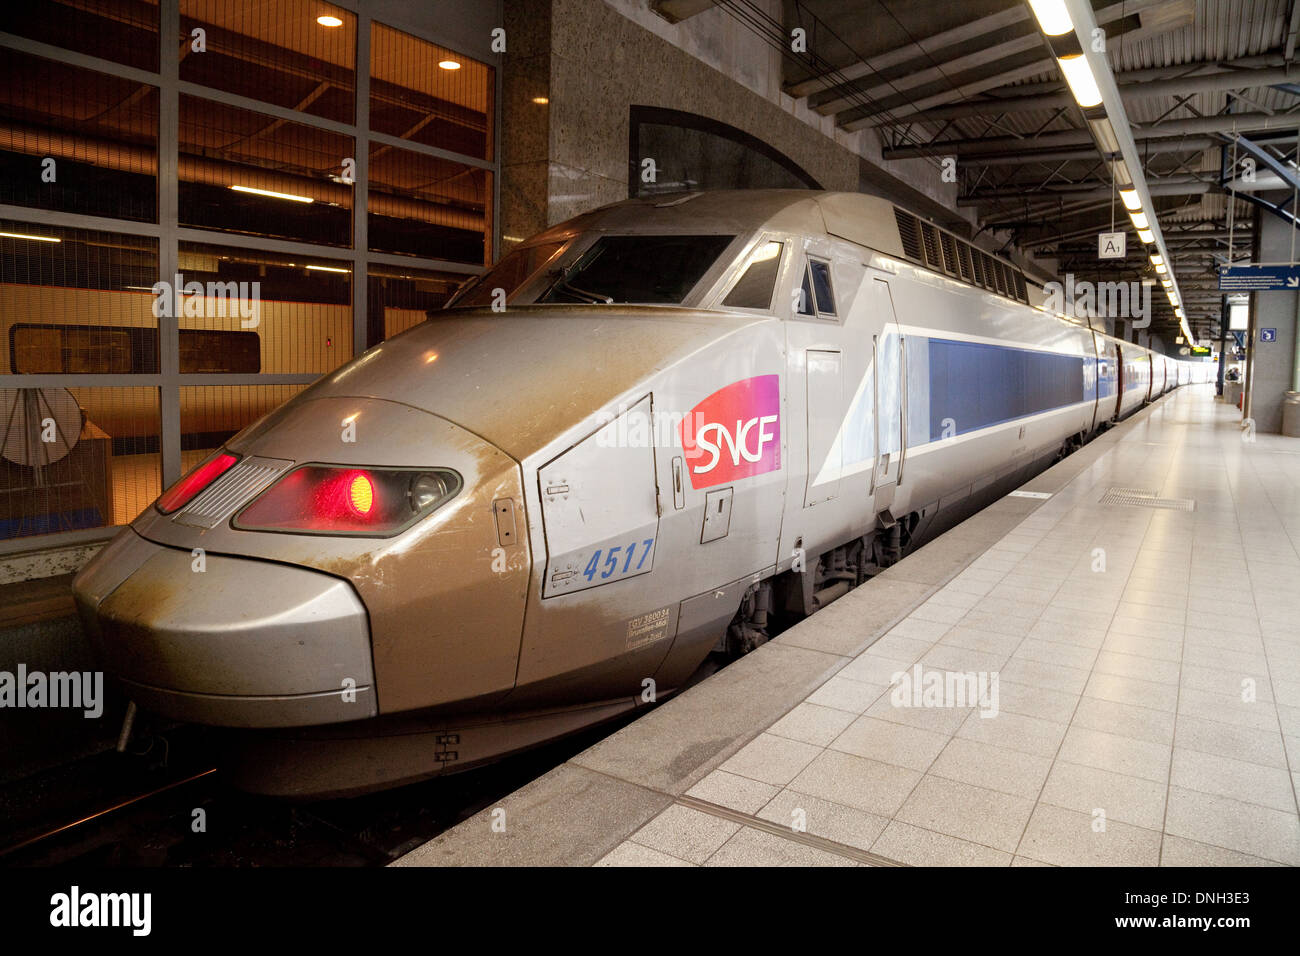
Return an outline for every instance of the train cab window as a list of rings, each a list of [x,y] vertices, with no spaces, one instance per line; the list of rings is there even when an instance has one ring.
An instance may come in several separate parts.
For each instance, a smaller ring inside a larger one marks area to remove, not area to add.
[[[812,278],[817,312],[822,315],[835,316],[835,308],[831,284],[830,263],[810,258],[809,262]]]
[[[611,235],[601,237],[578,258],[562,270],[555,270],[553,280],[537,301],[541,303],[632,304],[681,304],[736,237],[732,235]]]
[[[760,246],[751,254],[747,268],[725,297],[722,304],[727,307],[769,310],[780,264],[783,242],[769,241]]]
[[[827,261],[809,258],[804,267],[801,289],[796,304],[796,314],[832,318],[836,315],[831,282],[830,265]]]
[[[815,315],[813,305],[813,294],[810,283],[807,266],[805,265],[803,272],[802,283],[800,293],[797,300],[797,314],[812,316]]]
[[[463,287],[447,304],[446,308],[459,307],[478,307],[491,305],[497,288],[503,289],[508,298],[544,265],[552,259],[564,243],[556,241],[520,247],[512,251],[490,270]]]

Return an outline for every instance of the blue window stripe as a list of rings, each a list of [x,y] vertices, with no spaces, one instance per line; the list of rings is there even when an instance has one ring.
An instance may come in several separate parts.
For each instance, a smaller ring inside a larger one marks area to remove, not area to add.
[[[963,342],[931,338],[929,344],[930,403],[930,441],[942,438],[945,418],[955,423],[955,433],[950,426],[947,434],[960,434],[1080,402],[1085,399],[1083,357],[986,344]]]

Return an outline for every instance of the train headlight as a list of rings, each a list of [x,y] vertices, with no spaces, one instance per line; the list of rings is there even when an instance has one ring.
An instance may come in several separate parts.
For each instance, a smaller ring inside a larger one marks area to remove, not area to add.
[[[448,469],[381,469],[308,463],[292,470],[236,514],[232,524],[239,529],[317,534],[385,537],[397,534],[454,497],[463,485],[459,474]]]

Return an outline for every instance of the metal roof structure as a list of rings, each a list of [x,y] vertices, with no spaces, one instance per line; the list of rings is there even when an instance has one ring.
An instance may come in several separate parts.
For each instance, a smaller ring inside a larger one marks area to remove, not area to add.
[[[980,231],[1002,230],[1011,243],[1083,279],[1154,279],[1143,244],[1134,240],[1108,164],[1058,68],[1053,52],[1026,0],[782,0],[782,24],[775,24],[757,0],[725,0],[719,5],[754,25],[806,30],[807,50],[784,55],[784,91],[846,130],[876,130],[885,160],[956,157],[960,207],[974,211]],[[1197,338],[1218,334],[1222,301],[1214,270],[1250,256],[1255,206],[1293,222],[1300,109],[1300,72],[1295,63],[1300,0],[1091,0],[1095,18],[1104,33],[1105,55],[1114,76],[1191,327]],[[1130,232],[1128,259],[1097,261],[1096,235],[1112,226]],[[1152,331],[1177,334],[1178,320],[1159,296]],[[703,0],[666,0],[682,14],[711,5]],[[1250,166],[1256,174],[1254,183],[1239,175]]]

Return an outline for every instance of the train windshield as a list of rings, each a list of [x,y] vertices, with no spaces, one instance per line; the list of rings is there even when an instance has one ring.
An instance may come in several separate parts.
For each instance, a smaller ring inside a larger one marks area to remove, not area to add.
[[[507,298],[526,282],[546,263],[550,261],[564,244],[563,242],[547,242],[515,249],[489,271],[473,280],[458,291],[447,304],[446,308],[459,307],[479,307],[491,305],[497,289],[503,289]]]
[[[543,303],[632,304],[680,304],[736,237],[723,235],[626,235],[622,236],[603,236],[567,267],[552,274],[550,283],[536,301]]]

